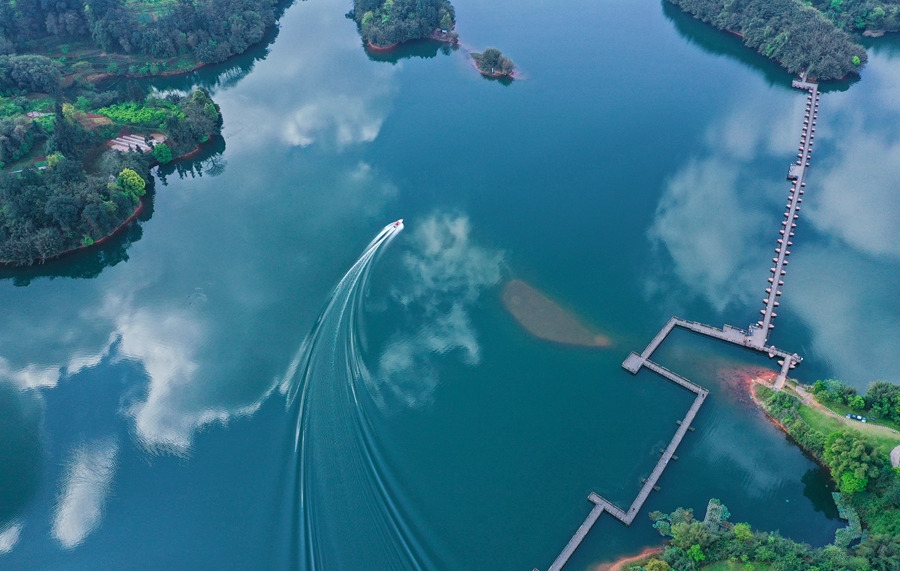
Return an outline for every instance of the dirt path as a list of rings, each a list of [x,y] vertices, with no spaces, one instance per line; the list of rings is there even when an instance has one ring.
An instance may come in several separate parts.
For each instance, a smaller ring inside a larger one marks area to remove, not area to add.
[[[813,394],[807,391],[801,385],[786,385],[786,387],[797,394],[800,398],[803,404],[815,409],[820,412],[837,420],[846,426],[854,430],[869,434],[894,438],[900,438],[900,432],[891,428],[884,426],[864,423],[848,418],[835,412],[824,405],[817,401]],[[751,383],[760,385],[773,389],[772,379],[765,378],[762,376],[751,377]],[[751,395],[754,401],[758,406],[763,407],[762,403],[758,399],[752,390]]]

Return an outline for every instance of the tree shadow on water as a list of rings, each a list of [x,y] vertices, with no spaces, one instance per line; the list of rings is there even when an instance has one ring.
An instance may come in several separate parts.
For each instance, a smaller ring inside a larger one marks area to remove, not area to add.
[[[459,48],[457,46],[431,39],[420,39],[407,41],[389,49],[383,50],[372,49],[364,45],[365,52],[371,61],[384,62],[390,63],[395,66],[400,60],[416,58],[429,59],[437,57],[438,53],[448,55]]]
[[[485,81],[496,82],[503,86],[508,86],[512,84],[514,80],[512,77],[506,75],[502,76],[490,76],[479,73]]]
[[[101,243],[66,253],[59,257],[27,266],[0,266],[0,280],[11,280],[16,287],[27,287],[32,281],[42,278],[58,278],[91,279],[97,277],[107,267],[114,266],[129,259],[128,250],[133,243],[141,239],[143,232],[141,225],[152,217],[155,192],[152,181],[145,195],[142,199],[143,209],[137,217]]]
[[[223,172],[227,165],[224,155],[226,145],[224,137],[215,136],[202,145],[198,154],[188,159],[172,162],[166,165],[157,166],[156,174],[163,186],[168,186],[168,178],[176,174],[179,179],[209,176],[217,176]]]

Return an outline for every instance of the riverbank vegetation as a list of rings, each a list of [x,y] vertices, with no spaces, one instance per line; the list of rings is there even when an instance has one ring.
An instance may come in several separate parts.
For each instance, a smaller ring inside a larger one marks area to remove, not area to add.
[[[514,69],[514,63],[499,50],[490,46],[481,53],[473,53],[471,54],[479,71],[484,75],[491,77],[507,77],[512,76]]]
[[[160,73],[185,71],[203,63],[220,62],[232,55],[239,54],[262,39],[266,30],[275,24],[279,8],[277,0],[87,0],[83,2],[62,1],[49,3],[36,0],[0,0],[0,54],[45,54],[67,67],[67,74],[85,77],[96,74],[156,75]]]
[[[837,79],[859,71],[866,61],[866,50],[849,34],[810,3],[805,3],[795,0],[744,0],[736,1],[714,0],[667,0],[699,19],[716,27],[740,35],[745,45],[778,62],[790,73],[807,72],[809,76],[820,80]],[[831,0],[829,5],[851,4],[853,0]]]
[[[840,516],[848,525],[836,531],[834,543],[816,549],[769,532],[754,530],[746,523],[731,523],[728,509],[715,499],[710,500],[703,520],[696,520],[692,510],[680,508],[669,514],[654,512],[650,514],[655,529],[670,540],[662,553],[628,568],[632,571],[656,571],[792,570],[845,571],[868,570],[889,571],[900,569],[900,469],[890,467],[887,452],[900,443],[900,435],[883,426],[863,424],[858,420],[841,418],[819,407],[803,404],[797,395],[806,393],[800,388],[777,391],[757,384],[754,389],[767,414],[782,426],[791,438],[830,472],[840,491],[833,494]],[[857,395],[856,390],[838,381],[818,381],[810,387],[818,400],[832,404],[839,402],[846,406],[856,406],[858,411],[871,411],[893,423],[900,386],[884,382],[873,383],[864,396]],[[859,430],[850,427],[852,422],[858,422]]]
[[[221,130],[220,111],[205,91],[197,90],[187,95],[151,96],[136,100],[120,100],[115,92],[78,95],[73,105],[62,96],[53,97],[48,94],[32,94],[26,97],[5,85],[0,100],[0,144],[0,188],[0,262],[22,265],[54,257],[65,251],[92,244],[108,235],[134,214],[152,181],[149,170],[154,159],[165,162],[174,156],[186,154]],[[157,145],[153,153],[125,152],[108,149],[107,141],[121,133],[157,134],[165,143]],[[34,101],[40,102],[41,112],[25,111],[35,107]]]
[[[776,392],[764,387],[757,387],[757,395],[764,404],[767,413],[779,422],[798,445],[828,469],[850,508],[858,513],[863,526],[871,534],[888,534],[900,536],[900,470],[891,468],[888,455],[891,449],[900,443],[900,435],[881,427],[860,425],[858,430],[842,423],[836,425],[825,412],[801,403],[797,397],[785,391]]]
[[[354,0],[354,8],[347,16],[355,20],[364,41],[375,47],[385,47],[415,39],[434,37],[436,31],[441,38],[455,39],[455,11],[449,0]]]
[[[808,570],[815,569],[819,571],[892,570],[900,568],[900,536],[872,533],[853,548],[833,544],[816,549],[783,537],[776,532],[755,531],[748,523],[732,523],[727,509],[719,500],[710,499],[704,520],[696,520],[691,509],[679,508],[669,514],[654,512],[649,515],[659,533],[670,540],[661,554],[629,568],[633,571],[651,571],[748,570]]]

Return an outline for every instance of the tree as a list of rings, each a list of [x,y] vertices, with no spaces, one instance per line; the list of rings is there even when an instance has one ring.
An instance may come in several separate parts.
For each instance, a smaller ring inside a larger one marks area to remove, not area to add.
[[[160,143],[155,145],[153,149],[153,155],[156,160],[161,164],[166,164],[172,161],[173,157],[172,151],[165,143]]]
[[[667,563],[659,559],[653,559],[648,561],[644,567],[646,571],[669,571],[671,566]]]
[[[877,381],[871,384],[865,396],[866,403],[872,411],[882,417],[894,420],[900,420],[900,409],[897,409],[897,405],[900,404],[900,386],[883,381]]]
[[[868,484],[868,477],[864,476],[859,476],[853,472],[844,472],[841,477],[839,488],[842,493],[849,494],[853,494],[865,490]]]
[[[848,399],[848,404],[853,410],[860,411],[864,410],[866,407],[866,403],[864,398],[858,395],[854,395]]]
[[[735,539],[742,541],[749,541],[753,539],[753,535],[751,527],[748,523],[739,523],[734,526],[733,532]]]
[[[692,544],[687,551],[688,555],[695,561],[698,562],[706,560],[706,556],[703,552],[699,544]]]
[[[129,168],[125,168],[119,174],[116,181],[119,186],[126,192],[138,197],[143,196],[145,193],[146,181],[135,171]]]
[[[875,479],[880,475],[882,462],[872,445],[855,433],[835,432],[827,438],[824,455],[834,478],[840,482],[842,491],[849,493],[855,493],[865,489],[870,478]]]
[[[499,50],[495,48],[490,47],[485,49],[483,53],[475,56],[477,64],[480,70],[487,74],[510,75],[514,68],[514,63]]]

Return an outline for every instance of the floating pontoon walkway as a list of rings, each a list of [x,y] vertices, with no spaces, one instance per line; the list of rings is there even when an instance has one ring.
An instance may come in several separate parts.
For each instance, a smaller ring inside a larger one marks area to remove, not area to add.
[[[657,484],[665,469],[673,458],[676,451],[708,394],[707,390],[662,366],[633,352],[628,358],[636,357],[641,360],[641,365],[696,394],[694,401],[682,420],[678,429],[648,478],[644,479],[644,484],[627,512],[595,493],[591,493],[588,498],[595,506],[556,559],[547,571],[560,571],[585,537],[601,514],[606,511],[626,525],[630,525]],[[647,349],[654,348],[665,338],[664,334],[661,338],[655,339]],[[671,320],[663,330],[668,333],[673,327]]]
[[[819,99],[818,84],[808,81],[805,72],[800,80],[794,80],[791,86],[809,91],[802,134],[797,161],[790,166],[787,178],[792,181],[784,218],[775,250],[772,267],[761,319],[746,330],[726,325],[722,329],[672,316],[640,354],[631,352],[621,366],[635,375],[644,367],[697,395],[675,434],[627,512],[593,492],[587,497],[594,507],[547,571],[558,571],[562,569],[604,511],[629,526],[653,490],[662,474],[675,452],[708,395],[709,391],[649,359],[676,326],[710,337],[768,354],[770,358],[779,357],[780,370],[775,382],[775,389],[782,389],[790,370],[803,360],[795,353],[791,354],[766,344],[776,316],[777,301],[786,271],[787,259],[804,191],[806,171],[811,156]]]

